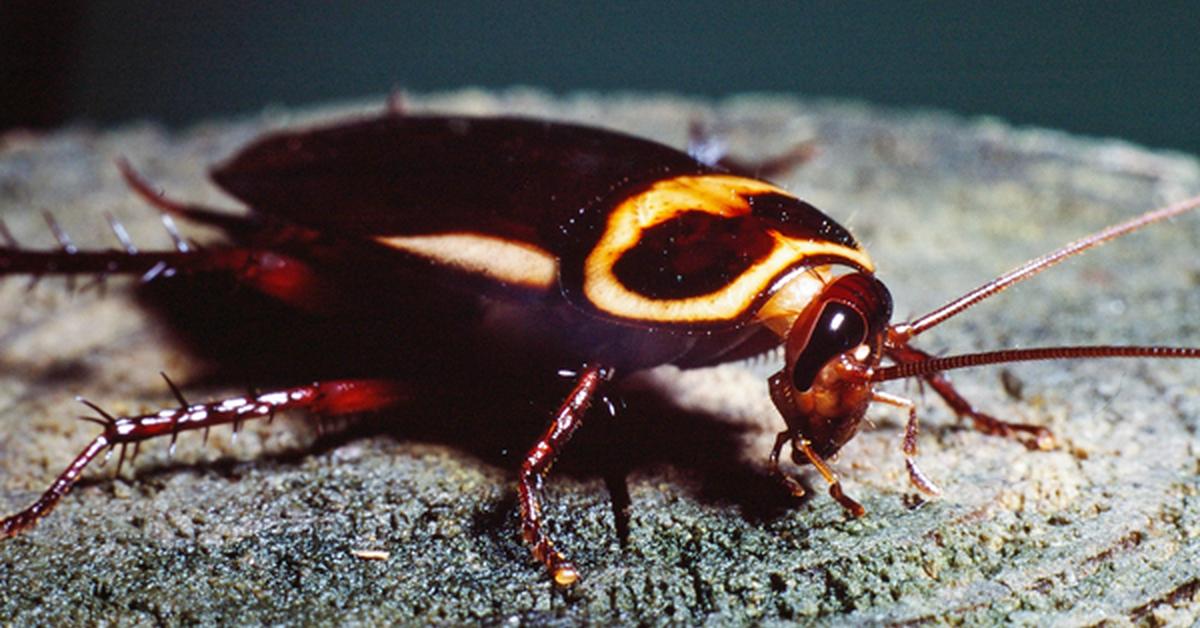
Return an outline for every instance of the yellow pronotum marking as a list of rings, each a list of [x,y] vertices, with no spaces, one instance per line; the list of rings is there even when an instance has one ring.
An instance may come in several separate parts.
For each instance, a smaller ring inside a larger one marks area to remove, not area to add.
[[[558,274],[557,257],[533,245],[492,235],[466,232],[427,235],[377,237],[376,241],[387,246],[432,260],[441,264],[488,277],[495,280],[538,290],[548,290],[556,285]]]
[[[644,231],[688,211],[700,211],[720,216],[733,217],[748,214],[751,209],[743,196],[770,193],[788,195],[785,191],[765,182],[729,175],[679,176],[658,182],[642,193],[626,200],[614,208],[608,219],[605,232],[585,262],[583,290],[588,299],[601,310],[615,316],[640,320],[667,322],[695,322],[733,320],[739,318],[760,292],[768,288],[783,272],[814,256],[830,256],[844,259],[869,271],[874,266],[864,251],[823,240],[794,239],[772,231],[776,244],[771,253],[721,289],[709,294],[681,299],[653,299],[626,288],[612,272],[613,266],[625,252],[637,245]],[[799,274],[795,281],[816,280]]]

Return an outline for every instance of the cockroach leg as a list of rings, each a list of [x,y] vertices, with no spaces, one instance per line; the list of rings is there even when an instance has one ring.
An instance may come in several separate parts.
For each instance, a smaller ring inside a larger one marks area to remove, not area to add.
[[[139,275],[143,282],[178,274],[225,272],[232,274],[239,282],[298,308],[310,311],[321,311],[332,307],[336,290],[318,275],[309,264],[296,258],[267,249],[234,247],[218,247],[199,249],[183,244],[173,251],[106,250],[81,251],[66,239],[62,251],[31,250],[10,246],[0,246],[0,275],[27,274],[31,276],[30,290],[45,275],[64,275],[70,280],[79,275],[93,275],[107,277],[118,274]]]
[[[631,498],[627,481],[628,468],[622,463],[618,466],[607,468],[603,473],[603,479],[611,499],[614,521],[614,525],[620,545],[624,548],[628,542],[630,531],[630,516]],[[601,393],[598,398],[611,418],[616,419],[626,407],[623,397],[607,393]]]
[[[119,157],[116,161],[117,167],[130,189],[145,202],[167,215],[172,215],[189,221],[221,228],[230,233],[241,233],[253,226],[253,221],[243,216],[213,208],[188,203],[172,199],[159,190],[133,168],[129,161]],[[173,230],[173,226],[167,226],[169,232]]]
[[[793,460],[797,461],[797,454],[802,454],[807,461],[813,465],[824,478],[829,485],[829,494],[854,517],[863,517],[866,513],[865,508],[855,500],[844,493],[839,480],[835,473],[813,448],[809,440],[801,436],[792,438],[793,452]]]
[[[802,484],[795,478],[781,470],[779,466],[779,457],[785,444],[789,442],[792,438],[792,432],[789,430],[782,430],[777,436],[773,447],[769,457],[768,468],[769,474],[783,484],[789,491],[794,496],[798,498],[805,495],[806,491]]]
[[[521,467],[518,488],[523,538],[531,548],[534,557],[546,566],[558,586],[569,586],[578,580],[579,575],[574,565],[555,549],[551,540],[542,530],[541,489],[547,473],[573,434],[582,423],[583,418],[602,384],[612,377],[612,368],[596,365],[587,365],[581,370],[573,388],[560,406],[547,430],[528,453]]]
[[[904,454],[906,467],[911,483],[920,491],[931,497],[935,497],[941,494],[941,490],[919,467],[916,461],[918,450],[917,441],[919,426],[915,403],[908,399],[880,391],[872,391],[871,400],[907,410],[908,416],[902,442],[902,450]]]
[[[73,461],[35,503],[23,510],[0,520],[0,535],[12,536],[29,528],[38,520],[48,514],[79,478],[84,468],[102,451],[111,445],[106,436],[102,434],[94,439]],[[111,429],[106,427],[105,434]]]
[[[728,156],[728,147],[717,132],[713,131],[697,120],[693,120],[689,123],[687,153],[695,159],[709,165],[722,167],[733,172],[767,178],[779,177],[813,159],[820,152],[817,143],[810,141],[797,143],[787,151],[779,155],[758,160],[743,160]]]
[[[386,380],[337,380],[272,391],[251,397],[236,397],[214,402],[176,407],[134,417],[115,417],[89,401],[80,400],[101,416],[85,418],[101,425],[104,429],[72,462],[34,503],[25,509],[0,520],[0,536],[13,536],[31,527],[54,508],[78,480],[85,467],[103,451],[122,446],[121,459],[123,463],[125,447],[133,443],[135,457],[141,442],[160,436],[175,435],[180,431],[209,428],[213,426],[272,416],[274,412],[286,409],[306,409],[320,416],[344,415],[378,410],[401,402],[407,395],[398,383]],[[179,393],[172,383],[173,392]]]
[[[778,434],[769,459],[769,473],[777,478],[797,497],[803,497],[805,490],[798,480],[786,474],[779,469],[779,457],[785,443],[791,442],[793,447],[793,461],[800,465],[806,461],[813,465],[828,483],[830,495],[854,517],[863,517],[866,513],[865,507],[844,493],[839,480],[835,473],[812,447],[809,440],[787,429]]]
[[[1004,421],[975,409],[970,402],[957,392],[948,376],[941,373],[933,373],[923,377],[957,414],[970,419],[974,429],[987,434],[1011,438],[1019,441],[1030,449],[1048,451],[1054,449],[1057,445],[1053,432],[1047,428],[1037,425]]]
[[[604,474],[603,478],[611,500],[614,519],[614,527],[621,547],[627,546],[630,533],[630,516],[631,500],[625,470],[610,470]]]
[[[940,371],[920,375],[922,381],[927,382],[933,389],[951,408],[960,417],[970,419],[975,429],[986,434],[1016,439],[1030,449],[1047,451],[1056,448],[1056,440],[1051,430],[1040,425],[1011,422],[1002,420],[975,409],[972,404],[957,391],[949,377]],[[907,345],[888,347],[888,355],[901,364],[924,361],[933,358],[931,354]]]

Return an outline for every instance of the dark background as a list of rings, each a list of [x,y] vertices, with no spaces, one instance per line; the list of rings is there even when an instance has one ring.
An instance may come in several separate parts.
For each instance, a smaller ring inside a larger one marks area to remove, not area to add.
[[[930,106],[972,115],[995,115],[1010,121],[1200,153],[1200,5],[1195,3],[1021,2],[973,3],[543,2],[260,2],[66,1],[0,0],[0,128],[53,126],[78,120],[106,126],[147,117],[180,126],[206,117],[253,112],[266,107],[381,95],[396,87],[417,91],[525,85],[566,93],[577,90],[673,92],[708,97],[753,91],[858,99],[898,106]]]

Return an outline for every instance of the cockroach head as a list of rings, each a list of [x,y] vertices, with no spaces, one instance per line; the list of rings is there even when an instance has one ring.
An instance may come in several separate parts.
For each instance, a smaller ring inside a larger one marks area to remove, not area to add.
[[[828,284],[797,317],[788,333],[785,346],[785,367],[769,379],[771,396],[794,437],[807,440],[818,454],[826,458],[837,452],[855,433],[869,403],[871,394],[870,371],[879,364],[892,310],[892,299],[886,287],[872,275],[865,273],[851,273],[837,278]]]

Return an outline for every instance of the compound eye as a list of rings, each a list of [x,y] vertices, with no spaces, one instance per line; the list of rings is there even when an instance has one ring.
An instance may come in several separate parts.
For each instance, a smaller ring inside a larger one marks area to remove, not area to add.
[[[815,323],[804,347],[793,366],[793,386],[800,391],[807,391],[812,385],[819,371],[833,358],[861,344],[866,340],[867,324],[862,314],[851,306],[837,301],[831,301],[825,305]]]

